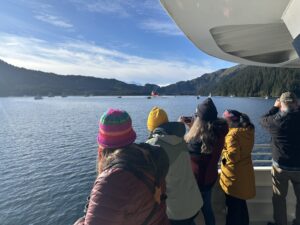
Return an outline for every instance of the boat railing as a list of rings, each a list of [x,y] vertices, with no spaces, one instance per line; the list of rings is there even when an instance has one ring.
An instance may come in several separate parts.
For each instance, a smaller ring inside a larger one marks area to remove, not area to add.
[[[256,167],[271,167],[272,163],[271,145],[269,144],[255,144],[252,153],[252,157],[253,165]],[[220,163],[219,161],[219,167],[220,165],[221,161]]]
[[[263,167],[267,166],[271,166],[272,164],[271,146],[270,144],[255,144],[252,153],[252,158],[254,166]]]

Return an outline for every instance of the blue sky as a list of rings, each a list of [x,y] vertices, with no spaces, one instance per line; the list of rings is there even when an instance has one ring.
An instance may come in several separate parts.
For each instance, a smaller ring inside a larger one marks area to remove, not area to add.
[[[188,80],[218,69],[232,66],[233,64],[207,55],[196,48],[180,31],[162,8],[158,0],[16,0],[1,1],[0,14],[0,59],[17,66],[61,74],[74,74],[87,75],[106,78],[115,78],[126,82],[147,83],[153,83],[164,85],[183,80]]]

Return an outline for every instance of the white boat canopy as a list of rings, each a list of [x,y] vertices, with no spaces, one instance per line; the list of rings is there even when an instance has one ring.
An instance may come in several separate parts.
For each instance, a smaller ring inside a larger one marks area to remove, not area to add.
[[[175,22],[188,38],[200,49],[210,55],[226,60],[243,64],[251,65],[281,67],[300,68],[300,0],[161,0],[161,3]]]

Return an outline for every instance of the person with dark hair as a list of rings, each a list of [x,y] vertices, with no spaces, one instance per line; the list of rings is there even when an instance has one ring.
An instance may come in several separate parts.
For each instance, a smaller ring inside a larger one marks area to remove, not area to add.
[[[165,191],[165,179],[169,166],[168,157],[164,151],[159,147],[146,144],[135,144],[136,134],[132,127],[132,122],[130,117],[127,112],[113,109],[109,109],[100,119],[98,139],[98,175],[91,192],[89,200],[87,204],[85,217],[76,221],[75,225],[169,225],[169,221],[166,214]]]
[[[211,202],[212,194],[212,189],[218,178],[218,164],[223,147],[224,147],[225,137],[228,132],[228,126],[225,120],[217,117],[217,110],[211,98],[208,98],[200,104],[197,107],[194,119],[190,123],[186,123],[183,117],[181,117],[180,121],[185,123],[191,128],[185,136],[185,140],[188,144],[192,165],[193,171],[198,184],[199,190],[200,190],[203,202],[202,211],[206,225],[214,225],[216,224]]]
[[[235,110],[226,110],[223,115],[229,126],[229,133],[226,135],[224,148],[222,152],[220,183],[221,187],[225,193],[227,210],[226,225],[249,225],[249,215],[246,200],[254,198],[256,193],[255,186],[255,181],[254,170],[251,155],[254,144],[254,133],[255,129],[248,116]]]
[[[273,203],[273,213],[274,223],[270,222],[269,225],[287,225],[287,218],[286,197],[288,190],[288,184],[290,180],[293,186],[297,201],[295,216],[293,223],[293,225],[300,225],[300,108],[297,97],[294,93],[286,92],[281,95],[269,112],[262,117],[261,121],[261,125],[270,132],[272,139],[272,152],[273,164],[272,171],[273,193],[272,201]]]
[[[162,147],[167,154],[169,159],[170,167],[166,179],[167,188],[166,193],[168,197],[166,201],[167,205],[167,214],[170,221],[171,225],[193,225],[195,218],[198,214],[202,205],[200,192],[193,174],[191,163],[186,142],[184,141],[184,137],[186,130],[184,124],[177,122],[169,122],[167,114],[164,110],[158,107],[154,107],[149,114],[147,124],[148,129],[151,133],[147,143],[156,146]]]

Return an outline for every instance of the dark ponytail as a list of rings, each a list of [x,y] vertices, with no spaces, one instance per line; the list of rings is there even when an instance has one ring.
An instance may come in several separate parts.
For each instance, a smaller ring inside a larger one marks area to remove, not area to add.
[[[240,118],[240,127],[247,128],[255,129],[255,127],[251,121],[248,115],[244,113],[241,113]]]

